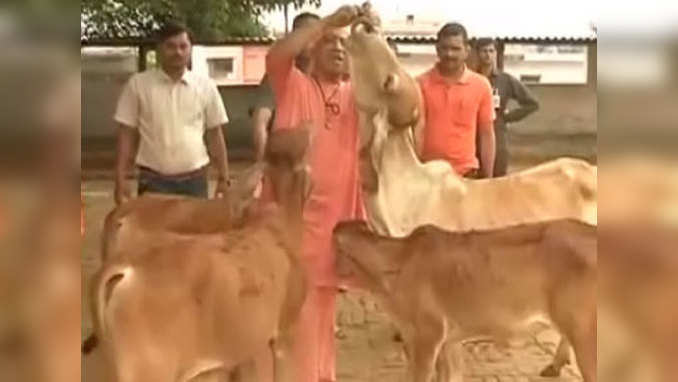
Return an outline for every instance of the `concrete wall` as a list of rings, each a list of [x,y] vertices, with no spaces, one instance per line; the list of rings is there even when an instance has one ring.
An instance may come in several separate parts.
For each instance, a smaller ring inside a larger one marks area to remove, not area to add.
[[[115,127],[112,118],[119,94],[131,75],[136,72],[137,56],[129,54],[108,56],[82,56],[82,119],[83,123],[82,136],[84,142],[83,149],[94,148],[98,150],[114,150],[113,141],[115,134]],[[223,86],[219,88],[221,94],[230,119],[225,132],[231,154],[237,157],[248,156],[251,150],[252,135],[248,109],[255,103],[257,96],[257,86]]]
[[[595,134],[597,130],[597,97],[595,88],[587,86],[567,85],[541,85],[528,87],[540,102],[540,110],[518,124],[511,125],[511,129],[516,133],[532,135],[562,135],[585,134]]]
[[[82,104],[82,138],[112,137],[114,133],[114,126],[112,118],[119,94],[129,77],[137,71],[137,55],[131,51],[107,55],[81,54],[81,60],[82,92],[81,90]]]
[[[230,122],[227,126],[225,132],[230,157],[239,158],[248,157],[252,155],[253,151],[253,138],[251,120],[248,113],[250,107],[255,104],[258,96],[257,86],[239,86],[235,87],[221,87],[220,92],[224,101],[224,105],[228,111]]]
[[[597,131],[598,127],[597,108],[597,47],[594,43],[588,46],[588,80],[586,85],[531,85],[530,89],[540,101],[541,109],[520,123],[511,125],[509,137],[510,149],[514,156],[519,157],[544,159],[568,155],[596,161],[597,157]]]

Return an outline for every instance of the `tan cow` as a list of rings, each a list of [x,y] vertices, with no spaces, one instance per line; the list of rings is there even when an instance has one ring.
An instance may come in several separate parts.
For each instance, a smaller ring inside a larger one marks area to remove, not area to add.
[[[234,185],[229,191],[224,199],[201,199],[180,196],[149,193],[120,205],[106,216],[102,235],[103,259],[131,250],[140,250],[139,246],[143,244],[142,238],[148,239],[148,235],[163,234],[167,232],[192,235],[222,233],[234,226],[242,225],[249,210],[255,202],[254,193],[257,186],[262,182],[264,163],[255,163],[238,176]],[[275,158],[282,153],[291,158],[300,158],[299,165],[305,163],[306,149],[309,140],[310,124],[305,124],[296,129],[297,133],[277,135],[268,145],[270,159],[277,161],[288,161],[287,157]],[[282,181],[276,172],[269,171],[278,181]],[[303,186],[309,189],[310,183]]]
[[[599,308],[601,314],[599,342],[606,351],[600,355],[604,362],[598,371],[602,382],[623,381],[650,381],[667,382],[675,380],[678,369],[678,335],[676,328],[678,316],[678,228],[649,220],[625,222],[608,222],[599,229],[599,249],[601,253],[599,277]],[[630,376],[644,357],[655,376]],[[619,341],[625,336],[629,343]],[[611,322],[616,323],[617,327],[610,326]]]
[[[373,144],[370,152],[361,159],[370,163],[363,166],[373,166],[372,173],[378,186],[375,190],[366,189],[366,207],[370,222],[379,232],[398,237],[406,235],[421,225],[431,224],[451,230],[462,230],[504,227],[510,225],[566,218],[572,218],[592,224],[597,224],[597,169],[584,161],[567,158],[551,161],[505,177],[480,180],[469,180],[458,176],[447,162],[439,161],[421,163],[415,154],[411,132],[407,130],[394,130],[378,144]],[[378,125],[384,126],[376,116],[375,121]]]
[[[596,285],[597,251],[596,227],[571,219],[516,226],[493,230],[453,233],[430,226],[420,227],[405,238],[389,238],[375,234],[362,222],[346,222],[338,224],[334,231],[334,242],[337,253],[337,267],[341,275],[354,277],[358,286],[372,293],[394,317],[403,332],[411,365],[411,382],[430,382],[436,365],[438,374],[436,381],[449,382],[459,361],[451,358],[457,354],[447,352],[462,340],[479,336],[489,336],[501,340],[520,330],[525,323],[540,316],[550,319],[572,344],[585,382],[596,381]],[[557,358],[555,362],[564,362],[567,358]]]
[[[619,154],[606,159],[605,171],[600,175],[601,197],[599,240],[600,261],[598,289],[598,303],[599,379],[603,382],[673,382],[678,374],[678,333],[675,329],[678,321],[678,262],[678,169],[674,154],[651,153],[622,146]]]
[[[236,223],[241,220],[254,201],[253,192],[263,175],[263,163],[258,163],[249,167],[237,180],[224,199],[201,199],[181,196],[149,193],[118,206],[106,216],[102,236],[102,260],[130,250],[126,245],[132,245],[134,250],[138,250],[142,238],[148,238],[148,234],[170,232],[189,235],[198,234],[213,234],[227,232]]]
[[[144,241],[118,246],[115,255],[106,262],[93,283],[92,304],[96,332],[111,368],[111,380],[119,382],[164,381],[186,382],[195,377],[227,372],[265,350],[273,340],[275,345],[276,380],[294,380],[282,368],[289,344],[288,335],[305,296],[305,278],[296,257],[300,243],[302,209],[308,186],[308,177],[303,155],[308,144],[308,130],[299,129],[273,134],[267,150],[267,163],[265,170],[280,203],[250,210],[240,223],[221,233],[199,233],[147,231],[148,235]],[[294,148],[299,141],[306,142],[301,151]],[[125,242],[133,236],[124,236]]]
[[[431,224],[451,230],[466,230],[474,228],[495,228],[515,224],[564,218],[573,218],[593,224],[597,223],[597,169],[584,161],[572,159],[560,159],[502,178],[473,181],[458,176],[447,162],[437,161],[422,163],[416,155],[411,131],[421,113],[423,105],[416,83],[403,69],[381,34],[368,6],[363,18],[354,24],[347,45],[351,58],[351,73],[360,120],[361,142],[361,175],[370,224],[380,233],[400,237],[408,234],[418,226]]]
[[[0,305],[0,378],[3,382],[24,381],[70,382],[80,380],[80,357],[78,346],[81,330],[81,262],[80,258],[81,238],[79,232],[79,199],[71,184],[67,188],[51,187],[49,192],[26,192],[25,187],[12,212],[12,230],[0,240],[3,251],[0,257]]]

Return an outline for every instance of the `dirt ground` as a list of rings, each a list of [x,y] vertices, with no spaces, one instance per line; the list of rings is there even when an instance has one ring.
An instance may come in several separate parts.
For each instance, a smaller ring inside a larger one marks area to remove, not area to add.
[[[406,363],[400,343],[394,341],[395,330],[387,316],[368,296],[347,293],[340,295],[337,318],[338,364],[337,378],[339,382],[388,382],[403,381]],[[489,341],[470,342],[465,345],[465,382],[568,381],[581,381],[575,366],[567,367],[559,379],[538,378],[539,371],[549,363],[557,345],[558,336],[550,327],[536,324],[530,336],[518,339],[508,348],[501,348]],[[82,336],[86,336],[92,331],[86,294],[88,280],[100,265],[98,252],[100,232],[103,218],[113,205],[112,182],[104,180],[92,180],[84,183],[82,188],[85,197],[87,225],[82,254],[82,289],[83,293]],[[91,368],[90,361],[87,357],[83,362],[84,369]],[[236,171],[243,166],[231,166]]]

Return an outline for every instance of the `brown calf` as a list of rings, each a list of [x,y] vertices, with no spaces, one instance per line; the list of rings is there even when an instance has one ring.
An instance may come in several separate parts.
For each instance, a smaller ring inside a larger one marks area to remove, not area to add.
[[[353,274],[359,287],[371,292],[393,316],[403,332],[411,365],[411,380],[415,382],[430,382],[436,366],[438,370],[438,381],[451,381],[455,361],[448,351],[469,337],[488,336],[501,340],[506,339],[532,319],[541,316],[550,319],[572,345],[585,381],[596,381],[596,298],[595,294],[597,258],[596,227],[570,219],[511,227],[503,229],[455,233],[428,226],[421,227],[405,238],[387,238],[371,232],[363,222],[343,222],[334,231],[338,271],[343,275]],[[568,349],[567,342],[562,342],[554,363],[557,369],[567,361]]]
[[[678,315],[678,229],[652,220],[639,220],[631,222],[607,222],[599,230],[599,249],[601,253],[599,277],[600,344],[606,351],[601,353],[601,362],[599,374],[601,381],[648,381],[667,382],[674,381],[678,372],[678,332],[676,328]],[[641,360],[645,360],[655,376],[638,376],[631,372],[643,366]]]
[[[251,209],[238,224],[219,232],[210,227],[207,233],[181,231],[140,229],[133,235],[118,235],[115,256],[109,257],[96,277],[93,285],[92,306],[96,330],[109,366],[109,379],[119,382],[168,381],[186,382],[196,377],[231,371],[238,365],[249,360],[273,343],[276,361],[284,361],[287,354],[288,336],[305,296],[305,278],[296,257],[300,243],[302,209],[308,187],[308,176],[304,162],[305,146],[298,150],[298,141],[308,141],[308,132],[303,129],[273,134],[268,147],[265,170],[278,197],[278,204]],[[282,362],[276,362],[276,380],[291,380],[282,368]],[[206,215],[222,212],[203,210],[207,221],[219,221]]]

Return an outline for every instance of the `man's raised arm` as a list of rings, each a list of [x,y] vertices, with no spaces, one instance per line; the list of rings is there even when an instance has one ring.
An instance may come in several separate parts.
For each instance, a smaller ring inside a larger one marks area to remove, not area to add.
[[[360,12],[360,8],[353,6],[342,6],[332,14],[293,31],[279,40],[272,46],[267,55],[266,62],[266,69],[272,81],[275,90],[280,80],[283,79],[293,66],[295,58],[305,49],[311,44],[321,37],[324,31],[329,28],[340,28],[351,24],[358,16]]]

